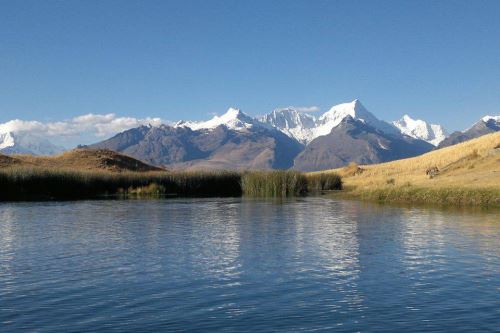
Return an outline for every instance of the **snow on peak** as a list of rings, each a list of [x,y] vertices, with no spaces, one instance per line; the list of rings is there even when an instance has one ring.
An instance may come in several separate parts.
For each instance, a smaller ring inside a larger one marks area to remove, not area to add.
[[[333,128],[340,124],[342,120],[349,116],[353,118],[361,121],[377,129],[389,134],[396,134],[397,130],[390,124],[380,120],[377,118],[364,107],[358,99],[356,99],[351,102],[339,104],[334,106],[328,111],[318,118],[318,125],[316,131],[316,136],[320,136],[329,134]]]
[[[436,146],[447,137],[447,133],[441,125],[431,124],[419,119],[414,119],[406,114],[400,119],[391,123],[400,130],[400,132],[411,137],[418,139],[423,140],[435,146]]]
[[[215,116],[211,119],[207,121],[181,121],[175,124],[176,127],[188,127],[193,130],[208,129],[213,129],[219,126],[223,125],[230,129],[236,130],[240,130],[250,128],[255,125],[257,121],[240,110],[235,108],[230,107],[226,112],[226,113],[220,116]]]
[[[350,117],[359,120],[384,132],[391,134],[396,134],[400,132],[390,124],[378,119],[365,108],[357,98],[351,102],[339,104],[332,107],[326,112],[317,118],[309,114],[297,111],[292,108],[278,109],[265,116],[259,120],[274,127],[291,137],[296,139],[302,143],[307,144],[317,137],[329,134],[333,128],[339,125],[343,119]]]
[[[494,122],[499,123],[500,121],[500,116],[493,116],[488,115],[484,116],[481,120],[484,122],[489,122],[491,120],[496,121]]]
[[[3,153],[13,154],[12,153],[40,155],[53,155],[62,152],[64,148],[56,146],[46,139],[38,135],[24,132],[19,133],[9,132],[0,133],[0,151]]]
[[[295,139],[304,144],[305,144],[312,140],[314,135],[313,130],[316,126],[316,118],[313,116],[303,112],[300,112],[293,108],[289,107],[290,108],[276,109],[259,119],[263,123],[271,126],[279,130],[290,137]]]
[[[15,145],[15,141],[14,138],[10,132],[6,132],[8,133],[0,133],[0,150],[10,147],[14,146]]]

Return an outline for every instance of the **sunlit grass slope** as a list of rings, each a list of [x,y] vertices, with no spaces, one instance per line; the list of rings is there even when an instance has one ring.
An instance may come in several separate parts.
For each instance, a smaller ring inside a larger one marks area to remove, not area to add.
[[[19,168],[23,167],[28,168],[35,168],[57,170],[104,171],[119,172],[136,171],[140,172],[151,171],[159,171],[163,169],[147,164],[129,156],[105,149],[76,149],[54,156],[13,155],[11,156],[0,155],[0,168],[5,168],[12,167]]]
[[[417,157],[394,161],[380,164],[359,166],[353,165],[339,169],[322,171],[326,173],[333,172],[341,175],[346,191],[357,196],[382,200],[395,201],[413,201],[446,203],[500,205],[500,131],[453,146],[433,151]]]

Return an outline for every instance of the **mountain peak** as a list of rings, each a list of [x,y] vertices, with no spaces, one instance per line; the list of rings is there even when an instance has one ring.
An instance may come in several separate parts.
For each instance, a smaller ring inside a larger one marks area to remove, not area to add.
[[[397,130],[391,125],[377,118],[365,108],[358,99],[353,100],[353,101],[336,105],[332,107],[328,111],[318,118],[318,125],[317,136],[327,135],[335,127],[345,118],[349,116],[354,119],[359,120],[373,127],[389,134],[397,134]]]
[[[356,108],[363,107],[363,106],[360,100],[359,99],[355,99],[351,102],[349,103],[352,104],[354,108]]]
[[[218,119],[228,121],[235,119],[240,119],[251,118],[239,109],[237,108],[230,107],[222,116],[216,116],[212,119]]]
[[[0,150],[3,149],[14,146],[15,145],[15,141],[13,137],[11,132],[7,132],[5,133],[0,133]]]
[[[313,116],[303,112],[301,112],[291,107],[286,108],[276,109],[271,112],[271,113],[259,118],[260,122],[278,129],[286,135],[295,139],[301,143],[306,144],[314,138],[313,130],[316,125],[316,118]]]
[[[436,146],[442,141],[446,138],[447,134],[442,125],[430,124],[423,120],[413,118],[406,113],[401,119],[392,122],[393,125],[400,130],[400,132],[411,137],[425,141],[432,144],[432,145]]]
[[[236,117],[240,114],[243,113],[240,109],[232,107],[229,107],[225,114],[222,116],[227,116]]]
[[[488,122],[492,120],[497,123],[499,123],[500,121],[500,116],[492,116],[488,115],[484,116],[481,120],[486,123],[487,122]]]
[[[0,134],[0,149],[1,153],[14,154],[48,155],[52,155],[63,151],[64,148],[54,145],[47,139],[38,135],[27,133],[29,132],[4,132]]]
[[[361,121],[377,129],[390,134],[398,135],[399,131],[390,124],[378,119],[363,106],[359,99],[354,99],[353,101],[340,104],[334,106],[318,118],[303,112],[299,112],[292,108],[276,109],[269,114],[261,118],[261,121],[274,127],[304,144],[307,144],[317,137],[329,134],[331,130],[340,124],[342,120],[348,117]]]
[[[180,121],[176,123],[175,127],[188,127],[193,130],[206,129],[213,129],[221,125],[225,126],[230,129],[239,130],[252,127],[258,122],[253,118],[249,116],[239,109],[231,107],[221,116],[215,116],[211,119],[207,121],[196,122],[188,121]]]
[[[401,122],[401,120],[407,122],[415,121],[415,119],[414,119],[410,116],[408,114],[404,114],[400,120]]]

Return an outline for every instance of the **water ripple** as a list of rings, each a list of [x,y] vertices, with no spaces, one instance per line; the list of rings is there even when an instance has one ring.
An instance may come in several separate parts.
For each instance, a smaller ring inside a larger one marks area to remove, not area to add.
[[[336,331],[341,332],[364,331],[405,332],[420,331],[494,331],[500,327],[498,293],[500,289],[500,229],[498,212],[476,212],[383,206],[317,197],[276,201],[249,199],[200,199],[66,202],[60,203],[0,203],[0,331],[78,332],[85,331],[115,332],[188,331]]]

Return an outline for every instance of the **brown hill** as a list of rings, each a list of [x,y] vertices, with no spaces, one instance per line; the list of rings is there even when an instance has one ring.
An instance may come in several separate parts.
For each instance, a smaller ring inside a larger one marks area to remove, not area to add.
[[[28,155],[14,155],[12,156],[0,155],[0,168],[13,167],[28,167],[33,168],[56,169],[85,170],[88,171],[107,171],[116,172],[133,171],[137,172],[160,171],[163,169],[149,165],[131,157],[119,153],[104,149],[76,149],[54,156],[44,156],[44,157]]]
[[[367,189],[394,187],[394,185],[409,185],[430,188],[448,188],[452,187],[469,188],[493,188],[500,191],[500,131],[468,141],[411,158],[373,165],[352,166],[333,170],[343,176],[343,182],[347,187],[356,188],[360,190]]]
[[[8,167],[18,165],[22,163],[23,162],[18,159],[10,156],[0,154],[0,168]]]

